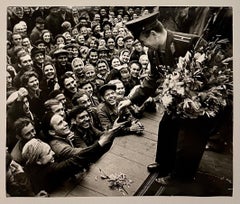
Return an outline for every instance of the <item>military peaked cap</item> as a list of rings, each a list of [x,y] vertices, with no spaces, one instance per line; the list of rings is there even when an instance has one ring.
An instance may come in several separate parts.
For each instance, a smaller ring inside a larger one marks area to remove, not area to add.
[[[135,39],[138,39],[142,31],[147,31],[154,27],[156,25],[158,18],[159,12],[153,12],[155,13],[148,14],[140,17],[136,19],[130,21],[126,23],[126,27],[127,27],[130,32],[131,30],[131,32]]]

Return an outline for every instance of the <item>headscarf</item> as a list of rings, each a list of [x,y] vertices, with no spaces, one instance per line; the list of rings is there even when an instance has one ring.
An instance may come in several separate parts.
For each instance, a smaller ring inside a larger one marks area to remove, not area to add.
[[[42,155],[42,150],[49,144],[47,144],[43,142],[39,139],[33,138],[25,144],[22,150],[22,156],[26,162],[26,164],[36,164],[39,158],[40,159]]]

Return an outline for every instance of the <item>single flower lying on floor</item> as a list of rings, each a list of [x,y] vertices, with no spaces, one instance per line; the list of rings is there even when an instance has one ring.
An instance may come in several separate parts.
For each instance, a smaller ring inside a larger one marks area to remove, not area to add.
[[[109,176],[104,173],[101,169],[99,169],[100,173],[101,173],[100,178],[108,181],[109,185],[108,185],[111,190],[117,190],[123,194],[124,195],[128,194],[128,193],[125,188],[126,186],[128,189],[133,181],[127,178],[126,174],[119,172],[121,173],[116,173],[109,175]],[[95,179],[97,180],[97,176]]]

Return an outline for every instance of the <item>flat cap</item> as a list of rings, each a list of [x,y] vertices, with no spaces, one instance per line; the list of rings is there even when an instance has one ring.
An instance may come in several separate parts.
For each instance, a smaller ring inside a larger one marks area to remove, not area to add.
[[[138,39],[142,31],[146,31],[149,30],[155,26],[157,22],[158,18],[159,12],[154,12],[140,17],[136,19],[129,21],[125,24],[128,30],[131,31],[131,32],[135,39]]]
[[[43,18],[39,17],[37,17],[35,21],[36,23],[40,24],[44,24],[45,22],[45,20]]]
[[[99,88],[99,92],[100,96],[104,96],[106,90],[110,90],[108,89],[116,91],[116,85],[112,84],[105,84]]]
[[[41,53],[44,55],[45,55],[45,51],[46,50],[35,47],[33,47],[31,51],[31,57],[34,57],[36,54]]]
[[[61,49],[57,49],[53,54],[54,57],[56,57],[60,55],[61,54],[66,54],[66,56],[69,52],[67,50],[63,49],[59,48]]]

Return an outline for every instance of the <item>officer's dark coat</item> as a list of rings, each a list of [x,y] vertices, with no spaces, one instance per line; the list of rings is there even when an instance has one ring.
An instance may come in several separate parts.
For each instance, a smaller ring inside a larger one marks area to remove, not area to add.
[[[178,57],[182,56],[186,56],[185,55],[188,50],[191,51],[194,47],[199,38],[198,36],[191,34],[181,33],[177,32],[173,32],[168,30],[167,33],[167,38],[166,43],[165,50],[163,51],[159,49],[158,50],[154,50],[150,48],[148,52],[148,55],[151,67],[151,74],[143,80],[143,85],[137,89],[137,90],[130,99],[134,104],[141,105],[149,96],[153,95],[158,85],[156,82],[162,76],[163,72],[161,68],[161,66],[170,66],[170,68],[174,68],[178,59]]]

